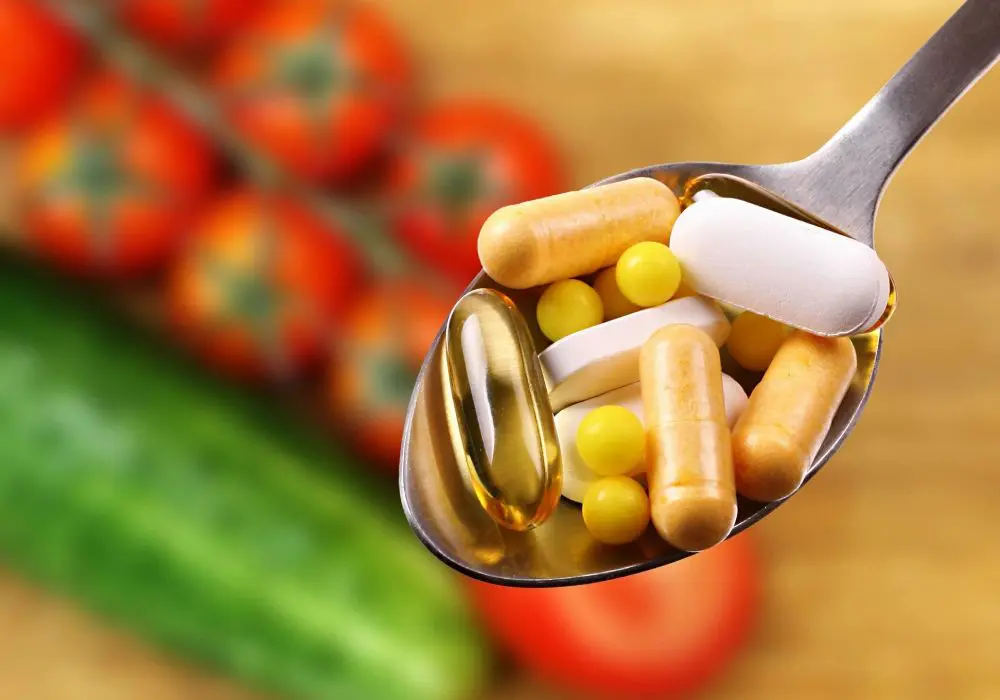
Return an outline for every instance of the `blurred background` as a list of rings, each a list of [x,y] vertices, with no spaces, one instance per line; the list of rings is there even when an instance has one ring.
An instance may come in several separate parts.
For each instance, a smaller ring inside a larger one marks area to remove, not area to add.
[[[578,187],[632,167],[670,161],[778,162],[803,157],[837,130],[961,3],[950,0],[771,0],[740,4],[724,0],[512,0],[487,4],[450,0],[0,0],[0,108],[4,217],[0,296],[0,487],[0,697],[52,700],[289,697],[535,699],[592,696],[714,698],[995,698],[1000,690],[1000,581],[997,449],[1000,444],[1000,333],[991,325],[1000,288],[1000,222],[996,210],[1000,74],[986,76],[921,144],[895,177],[879,212],[876,243],[900,290],[900,308],[888,327],[879,381],[861,424],[828,468],[763,524],[719,549],[652,574],[568,591],[511,591],[459,581],[423,550],[399,517],[394,474],[405,408],[420,359],[462,288],[476,272],[475,236],[483,217],[500,205]],[[96,421],[67,427],[67,405]]]

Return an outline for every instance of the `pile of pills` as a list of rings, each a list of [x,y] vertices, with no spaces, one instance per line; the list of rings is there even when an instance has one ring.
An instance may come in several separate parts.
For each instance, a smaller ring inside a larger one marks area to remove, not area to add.
[[[698,552],[727,538],[737,518],[737,495],[764,502],[785,498],[798,488],[817,453],[855,373],[858,361],[849,336],[869,330],[881,320],[889,302],[890,277],[873,250],[847,237],[749,203],[706,193],[683,209],[671,189],[651,178],[637,178],[503,208],[492,215],[480,232],[479,253],[485,272],[507,289],[540,288],[534,320],[549,344],[533,342],[529,325],[503,292],[479,289],[460,299],[446,329],[444,354],[445,410],[465,479],[488,513],[506,527],[525,531],[544,522],[561,497],[582,505],[581,516],[592,537],[605,544],[620,545],[635,541],[652,525],[662,538],[678,549]],[[722,347],[750,378],[763,372],[748,398],[742,384],[722,372]]]

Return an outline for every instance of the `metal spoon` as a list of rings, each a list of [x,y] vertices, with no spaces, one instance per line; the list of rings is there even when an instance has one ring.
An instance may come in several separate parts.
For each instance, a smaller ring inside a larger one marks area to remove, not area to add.
[[[872,247],[874,220],[881,196],[895,169],[929,129],[1000,57],[1000,0],[967,0],[889,82],[824,146],[803,160],[785,164],[760,166],[716,163],[677,163],[644,168],[611,177],[598,184],[641,176],[657,178],[680,195],[690,194],[693,185],[708,184],[717,192],[743,197],[793,215],[813,219]],[[600,581],[655,568],[689,556],[668,546],[651,531],[633,545],[612,548],[595,542],[586,531],[578,507],[564,501],[550,519],[534,531],[519,534],[496,526],[467,491],[450,442],[441,407],[443,399],[440,370],[440,334],[423,365],[409,409],[401,457],[400,485],[403,508],[413,529],[428,548],[444,562],[469,576],[495,583],[516,586],[560,586]],[[806,479],[812,478],[839,448],[856,423],[872,387],[881,351],[882,331],[878,330],[855,338],[860,368]],[[763,504],[741,501],[734,535],[759,521],[782,502]],[[531,320],[536,294],[503,289],[481,272],[468,288],[491,287],[507,292]]]

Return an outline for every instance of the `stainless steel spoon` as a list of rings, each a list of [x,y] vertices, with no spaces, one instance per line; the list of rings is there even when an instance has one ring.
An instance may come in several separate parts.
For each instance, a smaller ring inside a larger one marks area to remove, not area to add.
[[[906,64],[827,144],[803,160],[779,165],[746,165],[715,163],[677,163],[644,168],[611,177],[598,184],[640,176],[653,177],[669,185],[680,197],[701,183],[834,228],[872,247],[874,240],[874,221],[881,195],[895,170],[928,130],[1000,57],[1000,0],[967,0]],[[405,514],[418,537],[444,562],[469,576],[495,583],[516,586],[558,586],[594,582],[655,568],[689,556],[670,547],[651,531],[635,544],[611,548],[595,542],[586,531],[578,506],[563,501],[551,519],[532,532],[515,533],[496,526],[467,491],[449,440],[442,407],[440,334],[423,365],[409,409],[401,454],[400,487]],[[839,448],[856,423],[872,387],[880,355],[883,332],[877,330],[854,339],[859,355],[859,371],[806,478],[812,478]],[[759,521],[782,502],[763,504],[741,501],[734,535]],[[492,287],[508,293],[531,320],[537,293],[506,290],[480,272],[469,288]]]

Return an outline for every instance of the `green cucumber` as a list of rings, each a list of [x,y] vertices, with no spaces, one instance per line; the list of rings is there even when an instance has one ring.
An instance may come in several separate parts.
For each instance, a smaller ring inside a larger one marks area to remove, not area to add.
[[[69,284],[0,257],[0,562],[81,602],[162,645],[272,691],[305,698],[438,700],[468,696],[480,681],[485,649],[454,579],[409,533],[392,490],[367,482],[360,468],[327,442],[246,392],[206,376]]]

